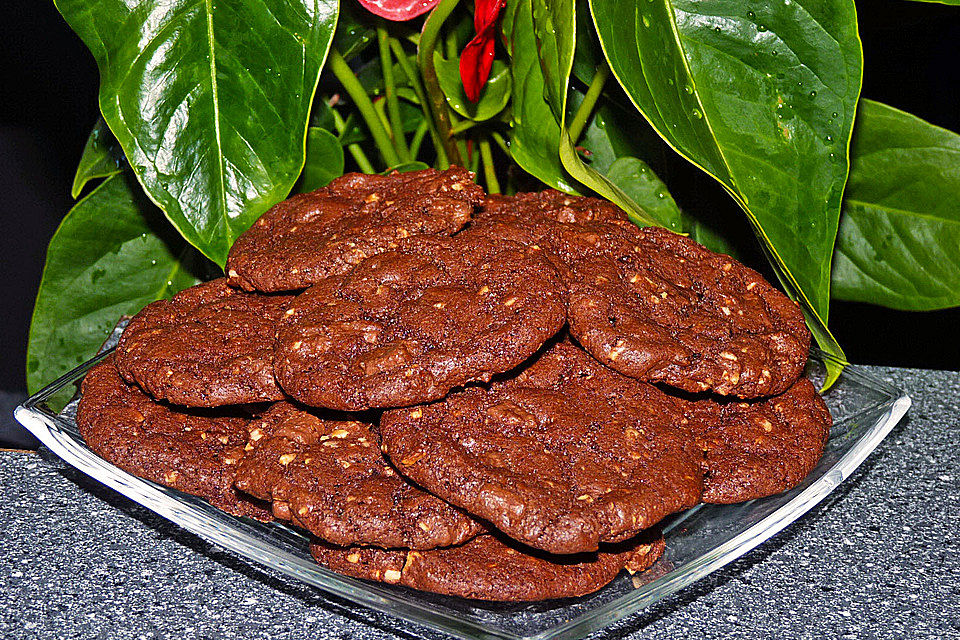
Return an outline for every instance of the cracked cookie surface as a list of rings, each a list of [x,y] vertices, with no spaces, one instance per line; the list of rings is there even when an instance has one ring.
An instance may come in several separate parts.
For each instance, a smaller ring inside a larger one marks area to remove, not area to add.
[[[691,447],[702,454],[701,465],[705,475],[703,501],[710,503],[736,503],[779,493],[798,485],[820,461],[833,419],[811,380],[802,378],[783,394],[763,400],[719,403],[713,400],[702,400],[686,404],[684,430],[691,440]]]
[[[121,337],[116,352],[117,368],[127,381],[137,383],[153,397],[184,406],[209,407],[278,400],[284,397],[274,378],[273,355],[275,325],[292,299],[288,296],[250,294],[229,287],[224,279],[218,279],[183,290],[171,299],[152,302],[133,318]]]
[[[659,228],[631,229],[607,225],[606,229],[577,234],[580,254],[568,263],[568,315],[571,334],[602,363],[622,373],[643,380],[663,383],[692,392],[708,391],[751,399],[784,392],[800,377],[807,358],[810,336],[799,307],[764,280],[758,273],[725,255],[713,253],[690,239]]]
[[[444,171],[432,169],[387,175],[346,174],[315,192],[296,195],[274,206],[236,240],[228,256],[226,268],[230,284],[248,290],[271,292],[303,289],[328,276],[343,274],[367,257],[386,251],[403,238],[422,234],[448,236],[463,228],[483,198],[483,190],[472,181],[472,174],[458,166]]]
[[[397,474],[384,459],[379,449],[378,438],[371,424],[354,420],[324,419],[284,401],[275,405],[257,420],[251,423],[246,453],[237,470],[236,486],[243,491],[273,504],[274,515],[280,519],[289,520],[323,539],[338,545],[368,545],[425,549],[459,544],[478,534],[484,527],[461,511],[416,487]]]
[[[610,583],[624,567],[633,572],[646,570],[662,555],[664,548],[662,537],[655,533],[615,548],[598,552],[560,556],[539,552],[493,534],[483,534],[460,546],[426,551],[359,548],[341,548],[323,544],[313,544],[310,551],[318,562],[336,572],[354,577],[407,586],[419,590],[476,599],[500,601],[531,601],[578,596],[591,593]]]
[[[105,460],[132,474],[205,499],[218,508],[233,514],[269,519],[269,510],[233,489],[236,465],[242,457],[249,418],[235,412],[179,409],[153,400],[135,385],[129,385],[119,376],[112,355],[88,372],[82,384],[82,395],[77,412],[77,422],[80,432],[88,446]]]
[[[327,278],[296,298],[280,323],[274,364],[280,386],[304,404],[343,410],[406,406],[441,398],[453,388],[474,381],[485,381],[522,363],[563,326],[565,314],[559,277],[536,249],[489,239],[466,231],[452,238],[417,237],[402,241],[397,248],[368,259],[347,275]]]
[[[573,553],[596,550],[600,542],[619,542],[653,525],[669,514],[698,504],[702,490],[701,469],[688,453],[678,428],[682,416],[677,401],[656,388],[608,370],[575,345],[557,343],[514,379],[492,384],[491,389],[473,388],[448,396],[444,401],[429,405],[385,412],[380,425],[383,449],[399,471],[439,497],[493,523],[500,531],[530,546],[554,553]]]

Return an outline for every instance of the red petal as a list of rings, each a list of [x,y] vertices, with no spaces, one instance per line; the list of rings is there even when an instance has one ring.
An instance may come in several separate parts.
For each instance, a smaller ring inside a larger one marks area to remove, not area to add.
[[[428,12],[438,4],[440,0],[358,0],[361,5],[372,13],[391,21],[406,21]]]
[[[475,31],[478,35],[488,28],[495,22],[506,4],[506,0],[476,0],[474,20]]]
[[[471,102],[476,102],[479,98],[480,92],[489,77],[495,53],[494,29],[492,25],[480,34],[474,37],[465,47],[460,57],[460,73],[466,95]]]

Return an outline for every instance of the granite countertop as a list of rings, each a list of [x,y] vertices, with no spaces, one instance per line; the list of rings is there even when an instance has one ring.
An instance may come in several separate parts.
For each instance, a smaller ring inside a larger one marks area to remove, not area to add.
[[[906,417],[848,481],[788,529],[734,563],[652,607],[592,636],[596,638],[863,638],[960,638],[960,448],[960,373],[870,367],[873,372],[905,388],[914,401]],[[384,638],[447,637],[425,628],[361,608],[248,563],[201,540],[69,468],[34,453],[0,451],[0,489],[6,497],[0,516],[3,546],[0,556],[0,636],[7,638]]]

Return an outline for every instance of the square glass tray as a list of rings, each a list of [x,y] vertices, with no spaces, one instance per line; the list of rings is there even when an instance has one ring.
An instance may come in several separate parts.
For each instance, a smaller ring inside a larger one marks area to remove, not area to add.
[[[463,638],[550,639],[581,637],[641,610],[726,565],[778,533],[818,503],[851,474],[901,419],[912,402],[903,392],[855,366],[848,366],[838,381],[824,396],[835,422],[823,456],[816,468],[798,487],[782,494],[735,505],[702,505],[669,518],[663,524],[667,551],[651,570],[631,577],[624,572],[602,590],[584,597],[529,603],[489,603],[415,591],[404,587],[362,581],[335,574],[317,565],[309,554],[307,538],[297,530],[275,523],[266,524],[220,512],[205,501],[133,476],[104,461],[86,446],[75,425],[75,400],[58,414],[47,407],[47,400],[81,380],[84,374],[107,354],[102,354],[49,385],[16,408],[15,417],[55,454],[74,467],[165,518],[219,546],[255,562],[350,601]],[[824,379],[824,354],[813,352],[806,372],[816,383]]]

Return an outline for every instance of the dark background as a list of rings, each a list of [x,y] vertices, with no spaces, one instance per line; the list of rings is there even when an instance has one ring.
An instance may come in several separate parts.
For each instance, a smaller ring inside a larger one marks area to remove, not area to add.
[[[14,0],[4,4],[5,16],[0,29],[0,62],[3,73],[0,108],[0,264],[4,264],[2,313],[0,389],[16,391],[24,387],[25,348],[32,303],[40,278],[46,244],[72,203],[68,190],[87,135],[97,117],[97,72],[93,59],[56,11],[51,0]],[[960,131],[960,88],[957,65],[960,51],[960,8],[900,0],[871,0],[858,2],[866,65],[863,96],[885,102],[955,131]],[[830,325],[852,362],[949,369],[960,369],[960,310],[925,313],[896,312],[862,304],[834,303]]]

